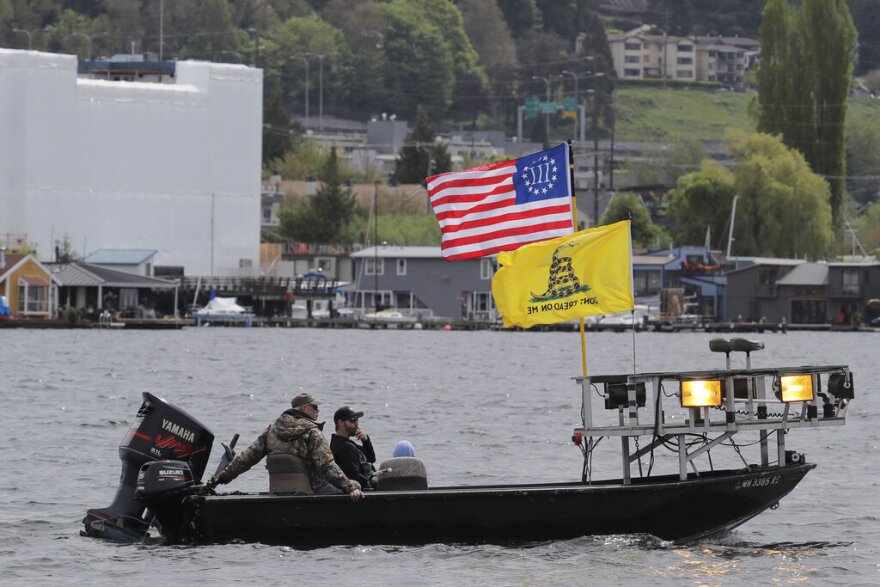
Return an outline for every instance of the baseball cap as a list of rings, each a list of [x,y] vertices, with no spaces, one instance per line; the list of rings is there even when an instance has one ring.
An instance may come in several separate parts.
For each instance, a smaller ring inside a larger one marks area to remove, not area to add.
[[[335,423],[341,420],[347,420],[355,418],[359,418],[363,416],[365,412],[357,412],[347,406],[343,406],[336,411],[334,415],[334,423]]]
[[[311,404],[314,405],[319,405],[324,403],[324,401],[316,398],[308,393],[301,393],[294,397],[291,402],[293,408],[297,408],[302,406]]]

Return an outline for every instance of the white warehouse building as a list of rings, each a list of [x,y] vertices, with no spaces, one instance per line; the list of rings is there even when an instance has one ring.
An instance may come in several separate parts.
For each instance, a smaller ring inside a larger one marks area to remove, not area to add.
[[[247,66],[198,62],[177,62],[171,83],[115,81],[78,77],[76,56],[0,49],[0,244],[17,234],[35,248],[40,261],[53,261],[56,244],[67,235],[72,249],[83,256],[100,249],[156,249],[155,265],[183,267],[186,275],[247,276],[259,272],[262,106],[262,71]]]

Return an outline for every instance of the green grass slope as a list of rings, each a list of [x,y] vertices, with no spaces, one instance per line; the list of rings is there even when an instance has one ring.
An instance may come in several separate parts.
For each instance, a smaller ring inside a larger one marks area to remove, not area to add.
[[[757,95],[752,92],[742,93],[718,92],[693,89],[674,89],[632,87],[618,89],[615,93],[615,109],[616,115],[615,138],[619,141],[657,141],[677,139],[723,139],[727,128],[749,132],[755,131],[755,123],[748,113],[749,102]],[[848,124],[880,128],[880,100],[860,97],[849,99]]]

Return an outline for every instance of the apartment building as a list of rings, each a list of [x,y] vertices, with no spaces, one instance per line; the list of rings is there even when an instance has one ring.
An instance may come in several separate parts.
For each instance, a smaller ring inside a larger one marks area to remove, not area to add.
[[[647,25],[620,34],[609,34],[608,39],[618,80],[647,79],[669,79],[683,81],[717,82],[729,87],[742,85],[745,72],[756,58],[758,51],[758,40],[738,37],[700,37],[692,36],[682,37],[664,34]]]

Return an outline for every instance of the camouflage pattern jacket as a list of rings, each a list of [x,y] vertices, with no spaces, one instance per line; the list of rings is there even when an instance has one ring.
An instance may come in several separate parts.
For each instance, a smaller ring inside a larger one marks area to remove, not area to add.
[[[261,434],[247,449],[236,455],[232,462],[218,475],[218,481],[223,484],[228,483],[260,461],[264,456],[275,453],[290,454],[300,457],[305,462],[309,472],[310,482],[313,489],[330,483],[348,493],[354,489],[354,485],[345,475],[336,463],[328,444],[318,424],[297,410],[291,409],[286,411]]]

